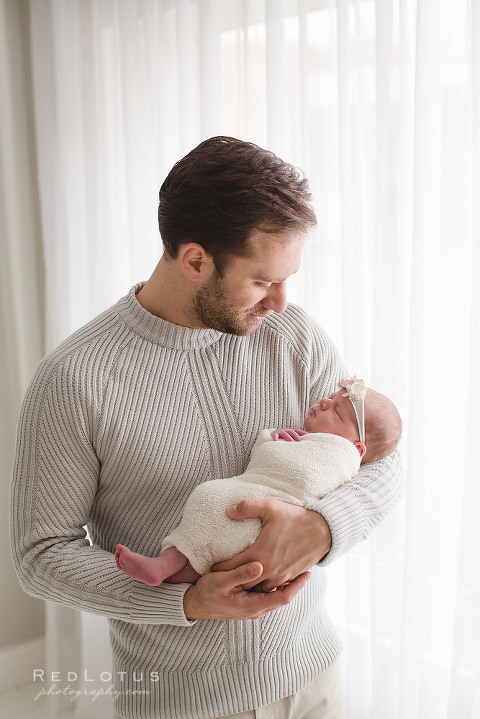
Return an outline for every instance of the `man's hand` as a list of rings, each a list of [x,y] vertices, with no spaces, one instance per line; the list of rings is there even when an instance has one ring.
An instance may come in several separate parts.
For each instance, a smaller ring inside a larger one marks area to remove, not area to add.
[[[236,520],[257,517],[261,519],[262,529],[255,542],[245,550],[231,559],[214,565],[213,571],[226,571],[235,569],[250,562],[260,562],[264,569],[259,577],[244,584],[245,589],[249,589],[261,581],[264,590],[271,590],[281,586],[301,575],[324,557],[331,548],[331,535],[327,522],[319,513],[275,499],[266,500],[244,500],[228,508],[227,513],[229,517]]]
[[[258,562],[253,562],[227,572],[211,572],[203,576],[184,593],[184,612],[187,620],[208,619],[256,619],[271,611],[289,603],[303,587],[310,576],[310,572],[305,572],[290,583],[284,588],[271,593],[259,593],[246,591],[244,587],[246,583],[256,584],[263,572],[263,566]]]
[[[271,436],[274,441],[277,441],[278,439],[282,439],[286,441],[300,441],[304,435],[309,433],[302,429],[281,428],[271,432]]]

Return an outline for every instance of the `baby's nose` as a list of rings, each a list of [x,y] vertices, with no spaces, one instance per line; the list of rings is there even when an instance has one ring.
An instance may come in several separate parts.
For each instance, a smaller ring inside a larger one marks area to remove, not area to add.
[[[327,398],[324,398],[319,401],[319,405],[322,411],[325,411],[327,408],[328,410],[329,403],[333,400],[331,400]]]

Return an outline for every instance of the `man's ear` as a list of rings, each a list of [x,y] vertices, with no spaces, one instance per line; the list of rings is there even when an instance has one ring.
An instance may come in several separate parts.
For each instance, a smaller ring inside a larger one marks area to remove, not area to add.
[[[181,246],[180,251],[180,256],[181,266],[184,274],[189,280],[194,282],[203,281],[209,279],[214,269],[213,259],[200,244],[192,242]]]
[[[354,442],[354,444],[357,449],[359,453],[361,458],[363,458],[366,452],[366,446],[364,443],[357,441],[359,442]]]

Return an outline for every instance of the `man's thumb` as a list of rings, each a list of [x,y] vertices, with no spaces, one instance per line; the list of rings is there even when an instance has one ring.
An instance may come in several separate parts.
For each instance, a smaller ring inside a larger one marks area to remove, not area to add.
[[[257,577],[261,576],[263,569],[263,565],[259,562],[250,562],[250,563],[243,565],[239,567],[235,570],[236,576],[235,585],[246,583],[251,581]]]
[[[248,500],[242,500],[236,504],[230,505],[227,509],[228,516],[233,519],[244,519],[250,517],[249,510],[249,505]]]

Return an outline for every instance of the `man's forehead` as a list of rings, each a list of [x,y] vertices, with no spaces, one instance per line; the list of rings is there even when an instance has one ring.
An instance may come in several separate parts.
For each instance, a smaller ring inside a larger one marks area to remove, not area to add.
[[[254,229],[249,238],[248,243],[252,248],[266,242],[288,243],[293,241],[304,240],[306,236],[306,231],[301,228],[281,229],[281,228],[266,224],[258,227]]]
[[[283,231],[279,232],[273,231],[267,231],[258,229],[254,232],[248,240],[249,257],[263,258],[265,250],[273,251],[277,255],[284,254],[298,246],[303,247],[306,236],[305,232],[301,230]]]
[[[301,261],[301,246],[289,244],[290,245],[280,246],[272,251],[271,247],[253,250],[244,256],[235,256],[230,264],[234,269],[239,269],[249,275],[254,279],[260,281],[277,283],[282,282],[295,273],[300,269]]]

